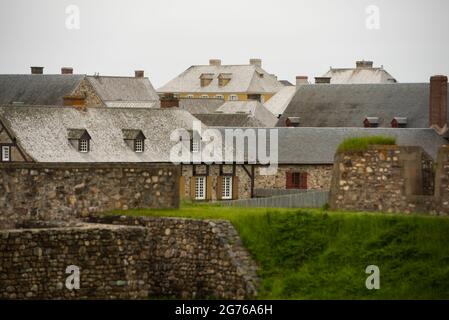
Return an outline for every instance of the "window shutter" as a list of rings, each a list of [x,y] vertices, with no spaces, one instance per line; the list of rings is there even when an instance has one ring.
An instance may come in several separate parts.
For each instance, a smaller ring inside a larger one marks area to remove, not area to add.
[[[180,198],[181,200],[185,198],[185,177],[181,175],[179,179],[179,192]]]
[[[293,173],[291,172],[286,172],[286,188],[289,189],[293,189]]]
[[[190,180],[190,196],[192,201],[196,200],[195,199],[195,191],[196,177],[192,176]]]
[[[302,174],[301,172],[300,179],[300,189],[308,189],[308,174],[307,172],[303,172]]]
[[[222,200],[223,184],[223,178],[222,176],[218,176],[217,179],[216,194],[217,200]]]
[[[207,176],[206,181],[206,198],[207,200],[211,200],[212,198],[212,178],[211,176]]]
[[[239,177],[235,176],[233,176],[232,179],[232,199],[235,200],[239,199]]]

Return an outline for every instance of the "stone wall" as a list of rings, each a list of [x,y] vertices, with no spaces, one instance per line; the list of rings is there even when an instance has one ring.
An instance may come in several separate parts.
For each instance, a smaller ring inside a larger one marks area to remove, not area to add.
[[[135,208],[177,208],[179,204],[179,167],[172,165],[144,164],[67,164],[3,163],[0,167],[0,228],[14,227],[14,223],[26,220],[68,220],[96,212],[102,212],[117,209],[123,210]]]
[[[420,147],[386,146],[372,146],[366,152],[358,153],[340,153],[336,154],[330,196],[330,205],[332,209],[339,209],[357,211],[375,211],[405,213],[423,213],[434,212],[434,196],[430,194],[434,183],[430,183],[426,177],[433,176],[433,164],[427,154]]]
[[[85,78],[80,82],[79,86],[72,92],[73,97],[74,96],[84,96],[85,98],[85,106],[92,107],[105,107],[105,105],[89,81]]]
[[[53,228],[39,226],[31,229],[9,230],[0,230],[0,299],[142,299],[148,297],[148,256],[151,243],[148,239],[149,233],[146,228],[137,227],[78,224],[76,225]],[[66,273],[66,268],[71,265],[75,265],[80,268],[80,290],[69,290],[66,286],[66,279],[71,275]]]
[[[150,296],[159,297],[169,297],[189,299],[208,299],[212,298],[225,299],[233,299],[254,298],[257,293],[257,267],[244,247],[235,228],[227,221],[198,220],[173,218],[101,216],[88,217],[88,221],[98,223],[135,225],[147,227],[151,236],[151,242],[149,260]]]

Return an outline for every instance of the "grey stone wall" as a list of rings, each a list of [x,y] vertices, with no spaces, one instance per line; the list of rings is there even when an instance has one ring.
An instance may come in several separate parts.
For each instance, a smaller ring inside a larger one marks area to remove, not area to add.
[[[376,211],[402,213],[435,213],[434,196],[430,194],[432,183],[426,182],[425,176],[433,175],[433,165],[429,165],[429,157],[420,147],[386,146],[371,146],[368,151],[360,153],[340,153],[336,154],[330,196],[330,205],[332,209],[338,209],[356,211]]]
[[[96,216],[87,218],[90,222],[124,225],[143,226],[147,228],[151,236],[151,242],[149,260],[150,296],[159,297],[169,297],[191,299],[209,299],[213,298],[224,299],[233,299],[254,298],[257,293],[257,287],[258,281],[256,273],[257,267],[244,247],[235,228],[227,221],[218,221],[171,218],[141,217]]]
[[[179,167],[174,165],[142,164],[70,164],[2,163],[0,167],[0,228],[14,227],[14,223],[26,220],[66,220],[86,216],[91,213],[118,209],[123,210],[135,208],[177,208],[179,204]]]
[[[79,224],[54,228],[39,226],[31,229],[9,230],[0,230],[0,299],[142,299],[148,297],[148,256],[151,243],[148,239],[149,233],[146,228],[138,227]],[[71,274],[66,274],[66,268],[71,265],[77,265],[80,269],[80,290],[70,290],[66,288],[66,278]]]

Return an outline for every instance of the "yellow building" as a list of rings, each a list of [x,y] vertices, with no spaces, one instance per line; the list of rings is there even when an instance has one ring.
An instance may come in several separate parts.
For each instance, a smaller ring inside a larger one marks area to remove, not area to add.
[[[211,59],[208,65],[202,65],[192,66],[158,90],[158,94],[173,94],[180,98],[197,98],[222,99],[226,101],[239,101],[256,100],[263,103],[267,101],[285,86],[278,81],[276,76],[268,73],[262,69],[262,61],[259,59],[250,59],[249,65],[222,65],[221,60],[215,59]]]

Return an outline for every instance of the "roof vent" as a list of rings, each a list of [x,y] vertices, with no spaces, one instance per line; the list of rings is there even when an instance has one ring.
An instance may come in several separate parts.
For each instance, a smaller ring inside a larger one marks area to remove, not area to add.
[[[356,67],[359,68],[373,68],[373,61],[367,61],[361,60],[363,61],[356,61]]]
[[[289,127],[299,127],[300,123],[300,117],[288,117],[286,120],[286,126]]]
[[[62,67],[61,70],[61,74],[64,75],[73,74],[73,68],[69,67]]]
[[[394,128],[403,128],[407,127],[407,118],[405,117],[394,117],[392,121],[391,122],[391,127]]]
[[[379,118],[377,117],[366,117],[363,123],[365,128],[377,128],[379,125]]]

